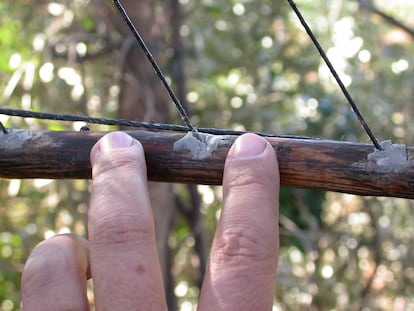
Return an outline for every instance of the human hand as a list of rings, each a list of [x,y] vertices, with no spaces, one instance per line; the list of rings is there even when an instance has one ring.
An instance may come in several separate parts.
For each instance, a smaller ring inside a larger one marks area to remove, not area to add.
[[[22,279],[22,294],[24,310],[88,310],[89,305],[86,293],[86,280],[92,276],[97,310],[167,310],[155,239],[153,218],[148,195],[146,167],[142,145],[131,137],[121,132],[106,134],[91,150],[91,161],[93,169],[93,179],[88,224],[89,241],[72,234],[55,236],[39,244],[31,253],[24,268]],[[276,276],[279,244],[278,231],[279,169],[276,156],[270,144],[264,139],[252,134],[245,134],[236,140],[226,158],[223,181],[223,208],[214,239],[198,305],[198,310],[271,310]]]

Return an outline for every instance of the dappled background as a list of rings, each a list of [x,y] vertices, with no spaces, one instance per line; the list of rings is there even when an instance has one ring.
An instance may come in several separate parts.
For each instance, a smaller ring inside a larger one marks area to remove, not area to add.
[[[193,123],[198,126],[297,135],[356,142],[369,142],[332,78],[285,0],[199,0],[127,1],[123,3],[192,116]],[[41,0],[7,0],[0,2],[0,82],[1,106],[38,111],[133,119],[142,121],[181,123],[171,103],[114,7],[112,1],[92,0],[53,1]],[[280,263],[273,310],[414,310],[414,224],[413,202],[401,199],[379,198],[296,189],[282,189],[280,225],[281,239]],[[414,48],[414,2],[409,0],[297,0],[298,5],[334,64],[378,139],[413,146]],[[37,179],[33,180],[0,180],[0,311],[20,310],[20,274],[30,250],[42,240],[59,233],[73,232],[85,236],[90,182],[81,180],[59,181]],[[220,187],[152,184],[158,241],[170,310],[194,310],[209,248],[221,204]],[[14,118],[0,115],[0,121],[7,127],[23,129],[78,130],[85,124]],[[91,130],[114,130],[114,127],[90,125]]]

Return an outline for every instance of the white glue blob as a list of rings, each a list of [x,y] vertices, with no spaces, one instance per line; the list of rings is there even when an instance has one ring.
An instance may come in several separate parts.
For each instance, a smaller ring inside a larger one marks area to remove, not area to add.
[[[20,148],[25,144],[36,136],[37,135],[33,132],[29,130],[19,130],[9,129],[7,134],[5,134],[1,133],[0,149],[6,149],[11,150]]]
[[[205,158],[209,156],[212,152],[216,150],[221,140],[220,136],[203,133],[188,132],[185,136],[174,143],[173,150],[174,152],[178,152],[187,151],[190,155],[192,159],[196,160],[200,160]]]
[[[389,141],[384,141],[380,144],[383,150],[376,150],[368,155],[368,168],[374,168],[379,169],[383,172],[389,172],[398,173],[402,171],[407,167],[409,163],[407,155],[407,151],[405,145],[393,144]]]

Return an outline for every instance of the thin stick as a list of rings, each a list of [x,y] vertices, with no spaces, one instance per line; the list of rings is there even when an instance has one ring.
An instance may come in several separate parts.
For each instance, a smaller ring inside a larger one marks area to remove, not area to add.
[[[404,155],[400,158],[397,150],[393,151],[380,161],[370,160],[368,155],[374,152],[381,154],[385,151],[376,151],[371,144],[365,144],[322,140],[281,138],[269,137],[268,139],[278,156],[282,185],[288,187],[344,192],[361,195],[402,197],[414,199],[414,163],[413,159],[414,147],[402,147],[401,151]],[[106,132],[64,132],[9,130],[8,134],[0,134],[0,178],[19,178],[86,179],[91,177],[91,169],[89,161],[89,153],[95,142]],[[227,135],[214,137],[220,140],[216,150],[204,159],[197,160],[184,151],[174,152],[174,145],[184,134],[138,131],[126,132],[139,140],[145,149],[149,180],[155,181],[219,185],[222,181],[225,158],[230,147],[237,136]]]

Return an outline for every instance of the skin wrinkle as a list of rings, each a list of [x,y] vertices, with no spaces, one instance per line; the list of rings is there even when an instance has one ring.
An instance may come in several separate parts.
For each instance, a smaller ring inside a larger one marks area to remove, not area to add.
[[[129,174],[134,171],[139,175],[146,176],[146,171],[144,175],[143,168],[137,163],[138,158],[134,156],[126,157],[123,154],[122,158],[116,157],[115,156],[107,157],[110,159],[99,159],[93,169],[93,178],[99,177],[102,174],[108,175],[114,177],[113,172],[118,173],[122,171],[126,171]],[[114,175],[119,179],[119,176]],[[142,180],[145,181],[147,180]]]
[[[93,184],[92,199],[97,200],[96,205],[97,209],[103,206],[110,206],[113,204],[118,205],[120,201],[130,204],[130,202],[135,201],[135,192],[139,189],[146,189],[146,178],[141,178],[147,175],[142,172],[143,170],[139,164],[128,164],[127,160],[119,160],[119,158],[115,158],[114,161],[117,161],[119,166],[101,164],[101,161],[112,161],[113,156],[108,159],[100,159],[94,167],[93,171],[94,179]],[[149,199],[147,191],[140,194],[146,196],[139,199],[142,201],[146,201],[149,211]],[[124,184],[117,181],[120,180],[127,180],[131,183]],[[137,162],[134,156],[133,158],[128,160]],[[106,195],[108,191],[112,194],[110,197]],[[123,201],[118,199],[120,195],[123,197]],[[111,202],[112,198],[116,202]],[[117,178],[113,179],[115,175]],[[121,172],[127,172],[124,174]]]
[[[140,186],[145,184],[147,180],[143,181],[134,174],[133,176],[130,172],[132,170],[137,170],[137,168],[131,165],[131,169],[124,167],[117,170],[113,169],[114,173],[108,172],[110,173],[101,174],[95,177],[94,185],[99,185],[99,187],[104,187],[108,188],[109,183],[111,187],[115,186],[118,184],[122,187],[113,189],[114,194],[125,194],[125,188],[131,188],[130,185],[121,184],[117,181],[122,180],[126,180],[130,181],[137,182],[136,186]],[[104,190],[102,188],[101,192]],[[137,187],[133,187],[134,189]]]
[[[89,228],[93,244],[106,244],[116,246],[118,250],[127,250],[134,245],[129,244],[135,244],[144,242],[155,235],[152,219],[152,214],[150,208],[144,209],[144,211],[137,215],[136,213],[128,210],[127,206],[119,202],[110,205],[117,207],[110,209],[104,207],[108,204],[108,200],[100,199],[105,197],[98,195],[98,199],[95,195],[92,199],[95,206],[95,211],[89,213],[89,220],[90,224]],[[117,187],[121,187],[121,185],[117,185]],[[147,204],[140,204],[142,206]],[[140,203],[136,202],[135,205]]]
[[[94,216],[95,213],[101,217],[108,215],[117,215],[121,214],[125,211],[131,210],[129,206],[133,203],[135,207],[143,211],[139,214],[142,218],[147,218],[146,221],[153,217],[150,206],[149,197],[147,192],[140,192],[139,198],[137,195],[138,188],[129,189],[130,187],[119,182],[108,176],[105,177],[99,178],[93,185],[91,200],[91,205],[94,205],[93,214],[90,210],[90,216]],[[118,208],[108,209],[106,206],[115,206]],[[113,195],[108,198],[107,194],[109,190]],[[121,194],[123,196],[123,200],[118,199]],[[144,206],[137,206],[140,202]],[[135,180],[132,178],[128,178],[128,180]],[[141,213],[145,211],[145,213]]]
[[[166,301],[161,299],[163,291],[162,281],[155,243],[155,234],[152,211],[147,190],[147,182],[143,148],[138,142],[134,141],[131,147],[101,151],[101,147],[95,147],[91,153],[91,157],[93,165],[93,180],[89,226],[90,243],[95,295],[98,310],[138,310],[143,308],[155,310],[163,310]]]
[[[91,203],[94,207],[94,211],[89,212],[90,221],[92,225],[91,233],[100,237],[100,243],[117,243],[126,242],[133,240],[137,237],[142,240],[154,234],[153,223],[148,194],[147,192],[141,193],[141,197],[137,200],[135,191],[141,187],[145,189],[140,178],[137,178],[136,167],[141,165],[126,165],[119,167],[110,165],[106,166],[100,164],[102,160],[106,161],[109,159],[100,159],[96,164],[98,173],[102,169],[102,174],[97,173],[94,180],[93,187],[94,191],[91,199]],[[118,182],[112,178],[115,169],[115,176],[119,175],[119,171],[125,171],[132,177],[120,177],[120,180],[134,180],[133,185],[138,184],[138,188],[129,190],[129,184],[125,185]],[[136,214],[128,209],[132,201],[135,206],[139,205],[141,210],[140,214]],[[123,195],[123,204],[116,198]],[[117,206],[112,209],[105,208],[108,206]],[[113,194],[109,197],[106,195],[109,191]],[[132,167],[133,175],[128,167]],[[111,199],[116,200],[111,203]],[[126,161],[124,159],[121,163]]]
[[[253,196],[256,197],[251,201],[257,202],[256,206],[262,208],[267,206],[269,204],[258,204],[262,202],[269,202],[268,199],[272,202],[278,202],[279,197],[278,192],[273,190],[273,184],[279,180],[276,178],[267,170],[264,168],[257,171],[260,171],[252,176],[251,169],[242,167],[240,168],[239,163],[228,163],[232,166],[231,171],[233,176],[224,176],[231,180],[226,188],[224,188],[224,195],[225,201],[223,205],[227,202],[239,201],[243,202],[245,201],[241,198],[248,195],[249,199]],[[277,213],[273,206],[269,207],[273,209],[272,214],[276,215]],[[266,182],[266,180],[275,180],[272,183]],[[269,191],[263,191],[267,189]],[[237,195],[233,195],[234,192]]]
[[[94,245],[98,245],[102,244],[114,247],[120,250],[125,249],[127,252],[129,248],[148,240],[154,235],[154,228],[143,220],[138,216],[132,214],[130,215],[122,215],[120,216],[103,218],[93,224],[99,226],[94,229],[91,229],[91,233],[93,237],[90,242]]]
[[[132,202],[136,201],[136,193],[137,189],[129,189],[128,190],[129,186],[118,182],[109,176],[103,176],[94,183],[93,188],[93,192],[92,199],[96,201],[97,206],[94,208],[98,210],[105,206],[112,206],[113,203],[116,206],[120,205],[120,202],[124,202],[123,206],[129,204]],[[145,202],[149,206],[149,198],[147,193],[141,191],[139,200]],[[107,199],[106,192],[110,191],[114,193],[114,195]],[[118,200],[118,195],[124,196],[123,200]],[[135,180],[132,178],[126,178],[129,180]]]
[[[139,215],[125,209],[121,204],[117,204],[115,209],[109,211],[102,207],[101,211],[95,211],[95,213],[89,213],[90,231],[92,243],[96,244],[98,243],[103,244],[108,243],[109,245],[116,244],[119,246],[127,244],[131,241],[138,241],[140,242],[154,235],[154,228],[151,222],[152,218],[149,210],[148,214],[144,212]]]
[[[220,238],[215,246],[215,251],[211,254],[210,269],[211,280],[215,287],[224,289],[229,279],[235,284],[242,282],[249,285],[248,288],[263,286],[263,280],[269,279],[268,286],[273,287],[272,282],[276,275],[276,271],[277,259],[276,255],[278,247],[278,241],[267,249],[263,242],[259,250],[253,240],[245,242],[245,237],[240,237],[240,233],[234,232],[230,239],[237,240],[233,245],[234,247],[228,246],[233,242],[228,242],[222,249],[220,246]],[[263,240],[271,241],[271,237],[263,237]],[[229,293],[233,292],[230,285]],[[235,278],[240,280],[235,282]],[[228,295],[223,295],[223,297],[228,297]],[[243,289],[248,286],[242,286]],[[257,284],[254,286],[251,284]]]
[[[230,167],[225,172],[225,178],[229,180],[228,186],[224,189],[225,193],[226,193],[228,189],[232,189],[236,187],[251,187],[253,186],[258,188],[262,187],[265,188],[272,187],[279,178],[278,176],[274,176],[265,165],[262,164],[263,159],[254,159],[254,172],[256,173],[252,174],[253,168],[252,160],[236,160],[238,161],[230,160],[226,161],[226,166]],[[269,184],[267,181],[272,180],[273,182]],[[251,166],[245,166],[247,162]],[[278,164],[275,161],[274,165]],[[263,190],[258,192],[263,193]],[[263,155],[259,157],[263,158]],[[244,191],[239,193],[245,193]]]
[[[275,253],[277,249],[277,245],[270,245],[263,241],[267,241],[272,235],[274,236],[275,232],[263,234],[259,229],[252,225],[244,224],[234,229],[234,225],[231,224],[220,230],[220,233],[215,242],[215,250],[212,259],[214,263],[219,264],[226,261],[230,258],[236,262],[233,263],[238,264],[246,260],[254,262],[261,261],[266,261],[269,259],[273,259]],[[249,262],[243,262],[248,266]]]
[[[263,225],[262,221],[270,221],[276,225],[278,216],[277,210],[263,211],[264,214],[270,212],[272,219],[265,217],[265,219],[259,218],[253,225],[250,215],[246,215],[246,210],[239,213],[234,213],[227,215],[226,220],[221,227],[222,232],[218,241],[217,248],[222,251],[222,255],[225,259],[226,252],[233,248],[237,251],[239,255],[248,255],[240,252],[242,249],[237,250],[240,246],[238,243],[247,245],[243,249],[251,250],[256,256],[260,257],[260,254],[266,254],[271,257],[276,252],[277,246],[272,247],[272,252],[269,252],[267,243],[260,243],[268,239],[263,238],[263,228],[269,227]],[[240,162],[231,162],[226,164],[232,165],[230,172],[236,172],[237,176],[225,176],[232,181],[229,186],[225,188],[225,200],[224,205],[230,204],[241,205],[248,199],[243,197],[247,192],[250,200],[257,203],[254,205],[262,208],[267,206],[266,202],[279,200],[276,192],[271,192],[271,198],[263,197],[263,189],[269,188],[269,183],[266,183],[267,178],[260,179],[258,173],[252,174],[249,172],[249,168],[239,170]],[[270,231],[268,235],[276,235],[276,229]],[[261,166],[259,171],[265,171],[269,176],[269,172]],[[235,233],[233,228],[237,228]],[[264,153],[261,157],[266,156]]]
[[[268,197],[260,195],[261,194],[257,192],[247,196],[245,189],[243,188],[247,188],[252,193],[252,187],[244,186],[240,188],[243,189],[244,193],[241,189],[237,192],[231,192],[225,195],[224,205],[227,202],[232,202],[232,204],[239,204],[237,205],[244,204],[245,200],[250,200],[254,202],[254,205],[250,205],[250,209],[258,210],[263,214],[267,214],[268,216],[264,218],[265,220],[269,220],[269,216],[273,222],[276,222],[278,218],[278,212],[271,207],[270,206],[271,211],[267,211],[267,204],[266,203],[270,201],[274,201],[278,200],[278,197],[272,195]],[[242,220],[246,220],[248,222],[254,221],[247,215],[247,219],[242,217]],[[262,218],[256,220],[259,224],[264,220]],[[242,214],[234,217],[240,217],[245,215],[245,213]],[[242,193],[239,195],[239,191]]]
[[[272,307],[274,285],[274,281],[277,271],[277,257],[279,241],[278,236],[278,188],[273,188],[275,184],[279,185],[277,160],[271,147],[268,144],[262,154],[258,156],[242,159],[231,159],[226,160],[223,184],[224,199],[222,212],[215,238],[205,281],[206,293],[202,292],[201,302],[209,304],[206,310],[264,310]],[[213,300],[207,301],[210,295],[214,296]]]
[[[137,141],[121,151],[122,145],[128,145],[128,139],[118,133],[105,136],[102,150],[98,141],[91,156],[94,168],[92,190],[88,222],[90,261],[95,294],[95,310],[167,310],[155,239],[153,218],[147,190],[145,165],[143,149]],[[240,310],[271,310],[277,270],[278,236],[278,176],[277,160],[269,144],[260,156],[254,156],[255,150],[260,152],[265,143],[248,134],[241,139],[225,165],[223,210],[217,228],[198,306],[201,311]],[[56,268],[45,273],[45,277],[53,287],[41,289],[34,284],[28,290],[32,291],[32,310],[88,310],[86,294],[86,275],[88,268],[88,250],[81,238],[69,240],[55,238],[60,246],[67,249],[59,254],[75,264],[76,268],[67,269],[64,262],[56,255],[57,261],[46,261]],[[52,256],[42,246],[30,256]],[[65,280],[56,287],[53,279]],[[53,238],[43,243],[54,243]],[[119,145],[119,149],[109,149]],[[26,295],[25,302],[31,298]]]

